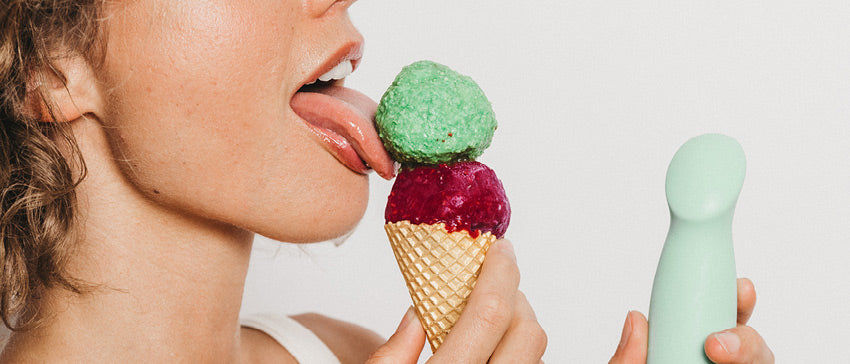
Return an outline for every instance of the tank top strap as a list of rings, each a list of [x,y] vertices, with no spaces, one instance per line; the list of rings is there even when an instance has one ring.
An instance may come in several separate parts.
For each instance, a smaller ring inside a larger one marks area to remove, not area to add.
[[[259,313],[243,317],[240,321],[242,326],[262,331],[274,339],[281,345],[301,364],[340,364],[339,360],[327,346],[311,331],[292,318],[281,314]]]

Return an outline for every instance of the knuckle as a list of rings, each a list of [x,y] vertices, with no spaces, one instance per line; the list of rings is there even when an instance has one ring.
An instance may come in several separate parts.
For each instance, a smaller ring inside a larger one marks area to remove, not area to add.
[[[757,333],[754,329],[750,328],[753,334],[757,340],[754,340],[759,347],[755,349],[758,353],[758,360],[755,360],[754,363],[759,364],[775,364],[775,358],[773,353],[762,336]]]
[[[504,274],[517,280],[518,281],[520,277],[520,273],[518,265],[515,259],[509,257],[510,254],[504,251],[504,249],[498,249],[497,253],[492,255],[488,254],[487,257],[492,258],[489,263],[492,265],[497,266],[494,270],[498,271]],[[486,263],[486,257],[485,260]]]
[[[517,264],[515,263],[510,266],[511,268],[511,274],[516,278],[514,279],[518,282],[521,281],[521,272]]]
[[[516,295],[518,302],[523,302],[527,303],[528,301],[527,297],[523,291],[519,290],[517,290]]]
[[[774,364],[775,362],[775,358],[773,352],[768,348],[766,351],[765,356],[765,360],[764,358],[763,364]]]
[[[759,364],[773,364],[775,360],[773,353],[761,335],[756,330],[749,326],[742,325],[733,330],[741,337],[742,345],[741,351],[746,358],[748,363]]]
[[[381,346],[373,353],[370,356],[364,364],[388,364],[393,362],[392,352],[390,348],[386,346]]]
[[[536,352],[541,356],[545,351],[548,345],[548,336],[544,329],[535,321],[531,324],[529,329],[527,330],[527,334]]]
[[[507,272],[513,277],[515,282],[516,282],[517,287],[521,279],[521,273],[518,266],[515,261],[511,264],[508,264],[506,268],[507,268]]]
[[[535,337],[539,340],[540,346],[543,350],[544,352],[548,345],[549,337],[545,330],[538,324],[536,326]]]
[[[517,290],[516,295],[516,302],[515,309],[527,320],[537,322],[537,317],[526,296],[521,290]]]
[[[489,294],[485,294],[480,297],[481,302],[476,314],[476,318],[480,325],[485,326],[486,329],[500,329],[508,326],[512,315],[512,306],[502,297],[494,293]]]

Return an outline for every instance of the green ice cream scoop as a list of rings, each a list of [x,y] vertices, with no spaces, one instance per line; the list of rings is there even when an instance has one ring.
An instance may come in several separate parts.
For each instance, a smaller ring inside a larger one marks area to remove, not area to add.
[[[476,159],[490,145],[497,123],[490,103],[478,85],[472,79],[445,66],[431,61],[418,61],[403,68],[381,99],[375,116],[377,131],[392,159],[406,165],[439,164]]]

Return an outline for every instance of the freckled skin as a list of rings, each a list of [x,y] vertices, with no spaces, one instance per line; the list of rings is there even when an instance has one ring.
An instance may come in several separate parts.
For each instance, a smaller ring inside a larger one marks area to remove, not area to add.
[[[361,219],[368,199],[368,177],[349,170],[324,148],[322,142],[289,106],[291,98],[311,74],[343,46],[363,40],[348,18],[346,6],[335,6],[317,18],[299,1],[262,0],[249,2],[148,0],[123,2],[107,2],[103,26],[108,36],[104,66],[97,72],[98,83],[105,91],[105,110],[97,114],[109,141],[115,163],[124,175],[122,179],[147,198],[173,210],[252,231],[279,240],[294,242],[320,241],[346,233]],[[330,3],[308,2],[307,6],[319,8]]]
[[[478,161],[456,163],[451,165],[425,166],[403,169],[397,177],[388,200],[385,216],[387,222],[395,222],[407,220],[414,224],[431,224],[443,222],[449,232],[466,230],[473,238],[484,232],[490,232],[500,238],[504,236],[510,220],[510,206],[501,182],[490,168]]]

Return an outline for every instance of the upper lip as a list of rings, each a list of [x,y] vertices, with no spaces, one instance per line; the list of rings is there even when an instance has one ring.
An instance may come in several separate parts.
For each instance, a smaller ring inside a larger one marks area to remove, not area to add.
[[[301,83],[302,86],[315,81],[322,75],[326,73],[342,62],[347,61],[351,61],[353,69],[355,71],[363,55],[363,41],[351,41],[340,48],[310,74],[308,78]]]
[[[358,126],[353,123],[338,123],[332,126],[326,125],[320,127],[348,139],[360,159],[368,168],[376,170],[383,178],[388,179],[393,178],[394,172],[391,159],[383,147],[373,125],[366,123]],[[325,90],[318,93],[333,94],[333,86],[342,86],[344,79],[334,80],[305,88],[305,85],[310,84],[342,62],[349,60],[352,64],[352,71],[357,67],[363,54],[363,46],[362,37],[346,42],[327,58],[304,79],[294,93],[301,91],[314,92],[318,90]],[[362,114],[365,118],[373,117],[374,108],[371,115]],[[313,122],[305,119],[306,124],[317,125]],[[380,151],[375,150],[375,145],[379,146]],[[360,114],[367,111],[359,110]],[[291,94],[290,99],[296,96]],[[303,115],[298,115],[303,119]],[[359,172],[357,168],[353,169]]]

